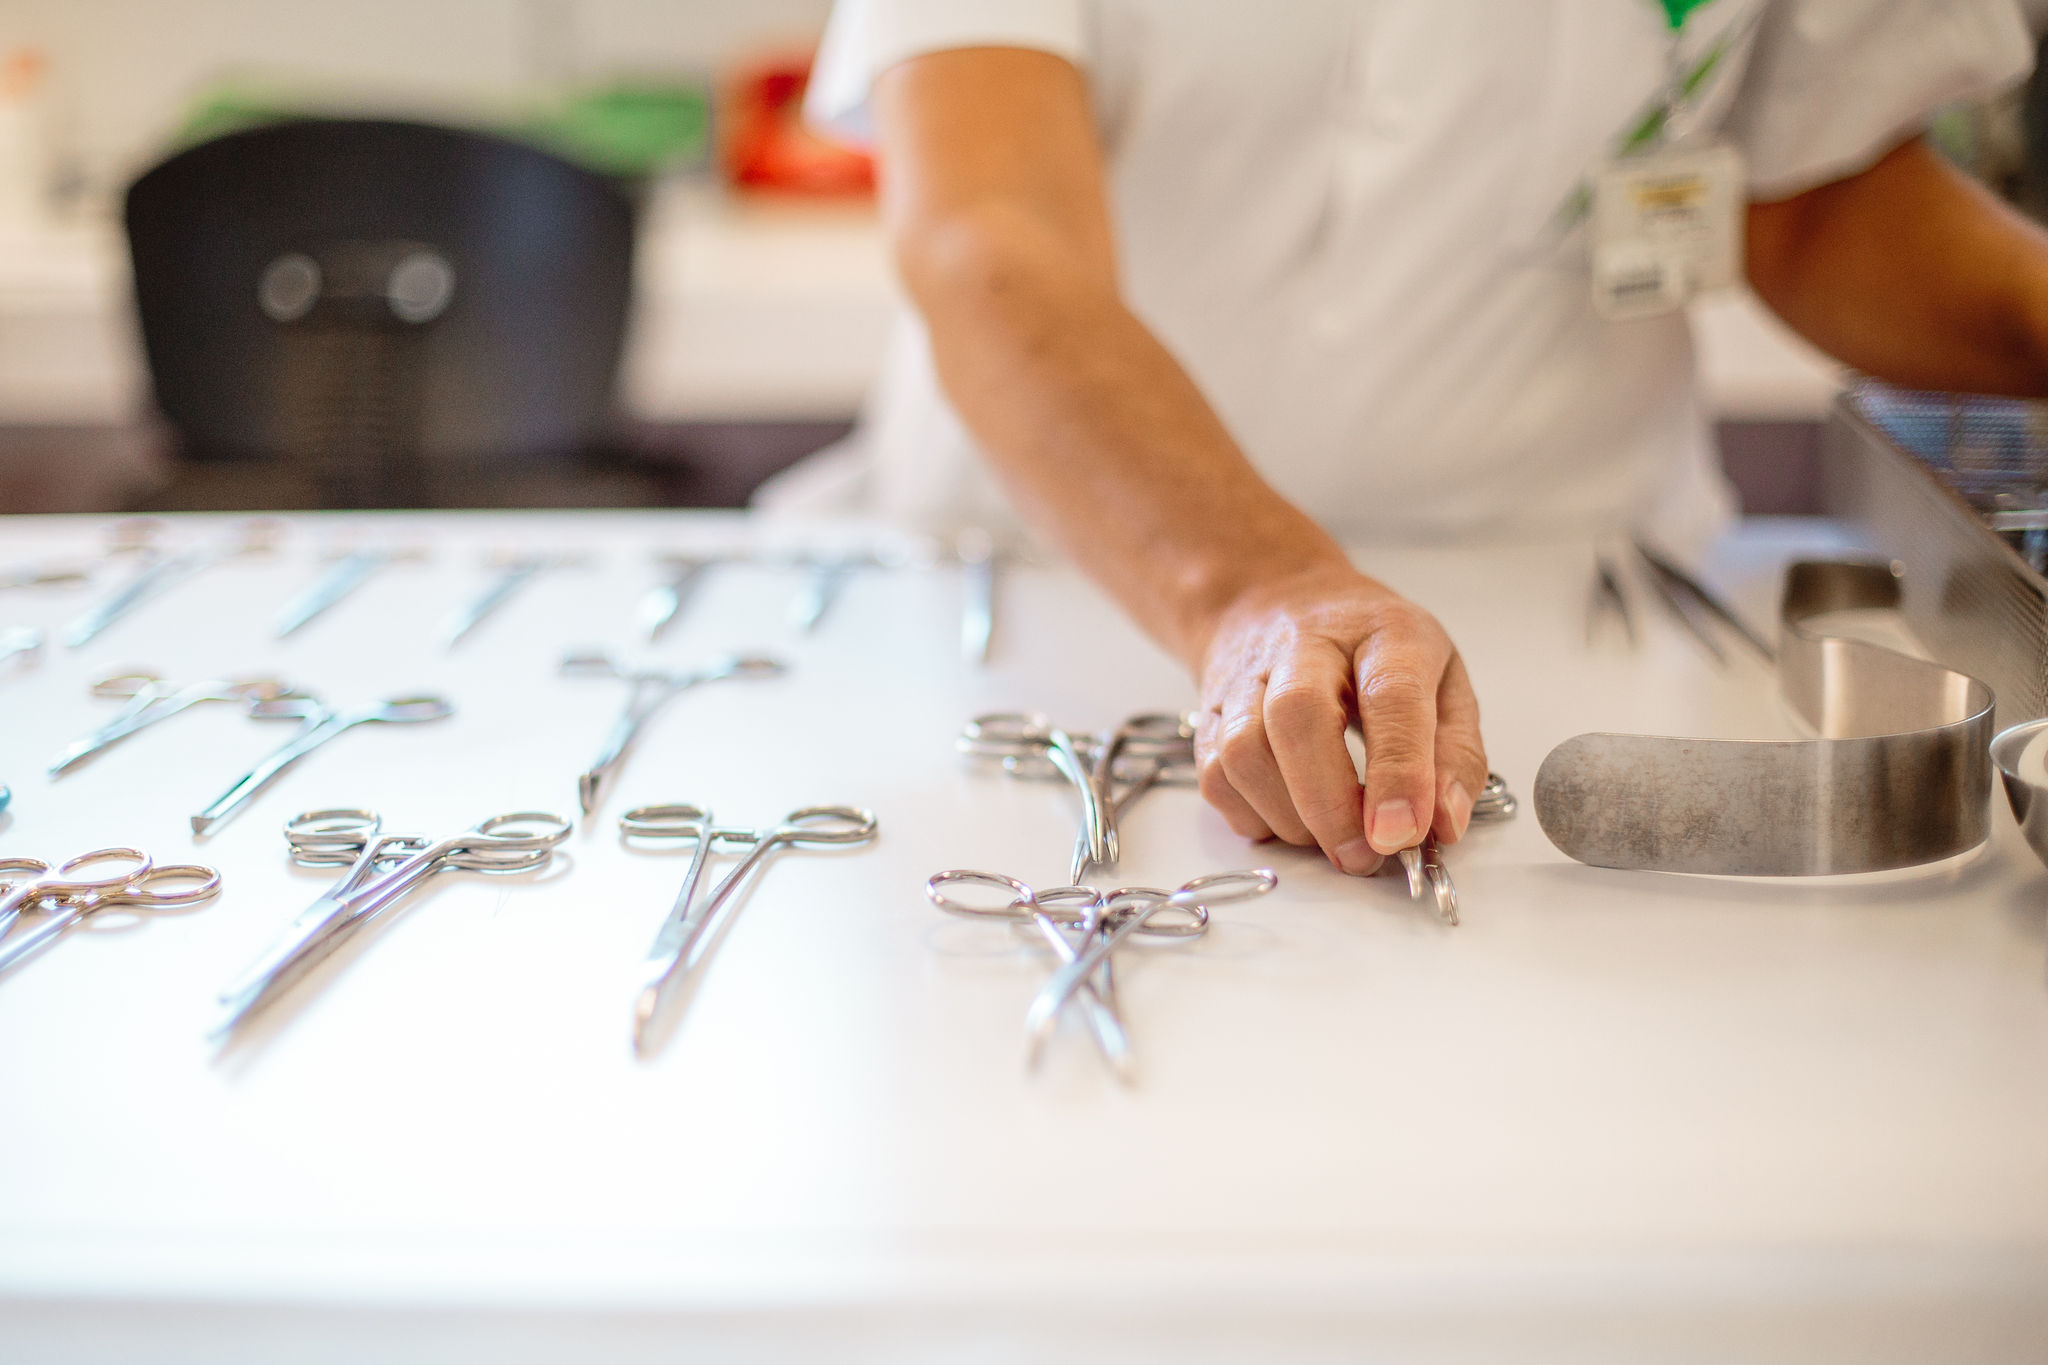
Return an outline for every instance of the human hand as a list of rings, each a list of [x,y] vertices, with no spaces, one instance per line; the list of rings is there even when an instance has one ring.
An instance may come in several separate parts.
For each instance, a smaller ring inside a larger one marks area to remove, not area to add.
[[[1297,571],[1242,591],[1217,616],[1196,666],[1202,701],[1197,720],[1196,749],[1201,792],[1239,835],[1256,840],[1275,837],[1295,845],[1316,844],[1340,870],[1359,876],[1375,872],[1385,856],[1419,843],[1432,828],[1442,843],[1461,838],[1488,772],[1476,700],[1465,667],[1445,631],[1429,613],[1343,563]],[[1368,760],[1362,789],[1344,740],[1345,729],[1355,721],[1362,728]]]

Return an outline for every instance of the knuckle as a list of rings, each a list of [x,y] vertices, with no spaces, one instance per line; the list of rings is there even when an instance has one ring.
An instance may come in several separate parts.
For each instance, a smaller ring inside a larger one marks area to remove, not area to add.
[[[1342,707],[1322,689],[1290,679],[1268,688],[1265,705],[1266,715],[1275,728],[1300,728],[1340,712]]]
[[[1316,795],[1297,795],[1295,802],[1297,812],[1309,828],[1334,829],[1347,823],[1358,824],[1360,817],[1360,803],[1355,794],[1348,798],[1330,794]]]
[[[1268,749],[1263,728],[1253,717],[1229,725],[1217,739],[1216,752],[1225,774],[1240,774],[1261,766],[1268,760]]]
[[[1430,613],[1406,599],[1394,598],[1378,604],[1371,613],[1368,623],[1371,634],[1388,636],[1397,640],[1439,634],[1441,628]]]
[[[1396,732],[1368,741],[1367,752],[1368,756],[1367,769],[1369,776],[1381,781],[1420,774],[1429,770],[1433,757],[1430,746],[1421,738],[1411,733]]]
[[[1374,710],[1387,708],[1418,709],[1433,698],[1434,689],[1418,670],[1406,665],[1396,663],[1373,668],[1364,676],[1359,689],[1362,703]]]
[[[1289,828],[1275,827],[1274,836],[1291,846],[1304,847],[1315,846],[1318,842],[1312,833],[1304,827],[1297,826]]]
[[[1485,772],[1488,765],[1485,750],[1481,744],[1461,736],[1453,736],[1440,745],[1440,763],[1444,768],[1461,773]]]

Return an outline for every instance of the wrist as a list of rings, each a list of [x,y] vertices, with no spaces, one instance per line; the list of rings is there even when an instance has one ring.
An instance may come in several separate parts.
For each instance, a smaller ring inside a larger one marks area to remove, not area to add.
[[[1208,544],[1182,562],[1172,581],[1172,649],[1190,668],[1198,671],[1218,630],[1234,612],[1253,606],[1264,597],[1286,594],[1291,585],[1316,578],[1353,575],[1357,572],[1339,546],[1305,517],[1302,533]]]

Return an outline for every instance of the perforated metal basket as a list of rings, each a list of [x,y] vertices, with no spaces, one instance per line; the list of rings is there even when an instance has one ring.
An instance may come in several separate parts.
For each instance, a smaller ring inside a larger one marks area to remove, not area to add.
[[[1905,391],[1866,381],[1838,400],[1825,443],[1824,510],[1857,526],[1873,550],[1902,566],[1902,607],[1915,634],[1942,662],[1984,679],[1998,692],[2001,726],[2048,715],[2048,518],[2048,410],[2038,403]]]

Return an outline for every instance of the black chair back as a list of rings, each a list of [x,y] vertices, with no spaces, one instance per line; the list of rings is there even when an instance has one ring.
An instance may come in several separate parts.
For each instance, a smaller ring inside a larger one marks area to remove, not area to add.
[[[141,329],[158,403],[194,460],[270,459],[308,467],[330,506],[402,506],[464,499],[429,493],[437,472],[486,474],[502,462],[555,460],[587,450],[606,432],[631,290],[634,205],[618,184],[531,147],[471,132],[397,121],[311,120],[274,124],[222,137],[172,156],[129,187],[126,216]]]

